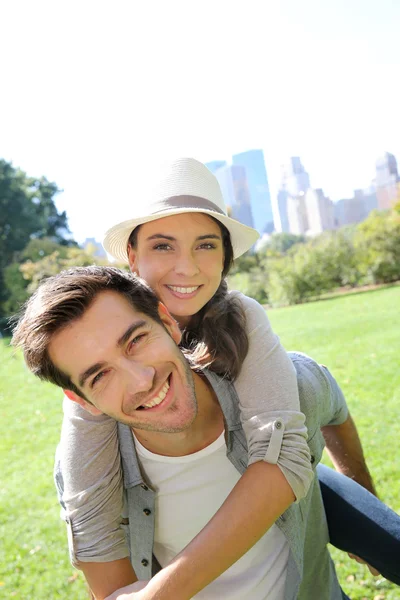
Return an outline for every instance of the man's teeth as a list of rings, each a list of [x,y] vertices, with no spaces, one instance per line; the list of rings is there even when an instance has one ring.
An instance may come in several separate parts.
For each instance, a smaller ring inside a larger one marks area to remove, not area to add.
[[[170,289],[175,292],[183,293],[184,294],[188,294],[192,293],[197,290],[200,286],[187,287],[167,286]]]
[[[157,396],[147,403],[141,405],[145,408],[151,408],[160,404],[164,399],[168,391],[170,386],[168,381],[166,381],[166,382],[161,390]]]

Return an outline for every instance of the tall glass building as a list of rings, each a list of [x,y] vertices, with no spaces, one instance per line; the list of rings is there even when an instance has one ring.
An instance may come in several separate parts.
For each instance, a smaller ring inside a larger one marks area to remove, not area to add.
[[[243,166],[227,165],[218,169],[215,174],[220,185],[223,197],[228,208],[229,213],[231,217],[250,227],[254,227],[247,177],[246,176],[246,170]]]
[[[245,168],[248,187],[250,197],[251,211],[255,229],[261,234],[273,231],[273,215],[267,174],[264,159],[263,151],[259,149],[255,149],[233,155],[232,160],[232,164],[236,166],[241,166]]]

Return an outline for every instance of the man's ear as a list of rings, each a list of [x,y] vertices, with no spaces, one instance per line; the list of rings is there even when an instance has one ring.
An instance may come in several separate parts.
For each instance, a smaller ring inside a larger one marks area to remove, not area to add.
[[[171,315],[167,308],[163,303],[159,302],[158,308],[158,312],[161,319],[164,325],[177,345],[181,342],[182,334],[178,324],[174,318]]]
[[[137,274],[138,274],[137,265],[137,253],[135,249],[134,250],[130,244],[128,246],[128,260],[130,269],[132,273]]]
[[[100,414],[104,414],[92,404],[72,391],[70,390],[64,390],[65,395],[72,401],[78,404],[88,412],[95,416],[102,415]]]

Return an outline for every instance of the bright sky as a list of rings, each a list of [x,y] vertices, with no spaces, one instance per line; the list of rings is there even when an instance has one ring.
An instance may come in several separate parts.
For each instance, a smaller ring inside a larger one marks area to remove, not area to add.
[[[204,161],[229,158],[234,153],[257,147],[264,149],[272,196],[276,195],[281,163],[290,155],[299,155],[310,175],[313,187],[322,187],[333,200],[351,195],[352,189],[367,186],[374,175],[374,160],[385,150],[395,153],[400,163],[400,0],[133,0],[70,0],[66,2],[51,0],[14,0],[1,3],[0,24],[0,156],[34,176],[44,175],[65,190],[56,203],[68,213],[70,226],[78,242],[93,236],[101,240],[102,230],[129,215],[129,208],[139,202],[152,165],[165,158],[190,155]]]

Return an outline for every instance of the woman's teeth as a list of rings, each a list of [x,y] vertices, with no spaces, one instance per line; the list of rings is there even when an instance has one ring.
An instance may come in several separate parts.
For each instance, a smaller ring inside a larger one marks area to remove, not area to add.
[[[167,380],[163,387],[157,396],[147,403],[143,404],[142,407],[145,408],[151,408],[160,404],[165,398],[170,386],[168,380]]]
[[[192,293],[197,290],[200,286],[186,287],[182,287],[172,286],[168,285],[167,287],[171,290],[175,292],[186,294],[188,294]]]

